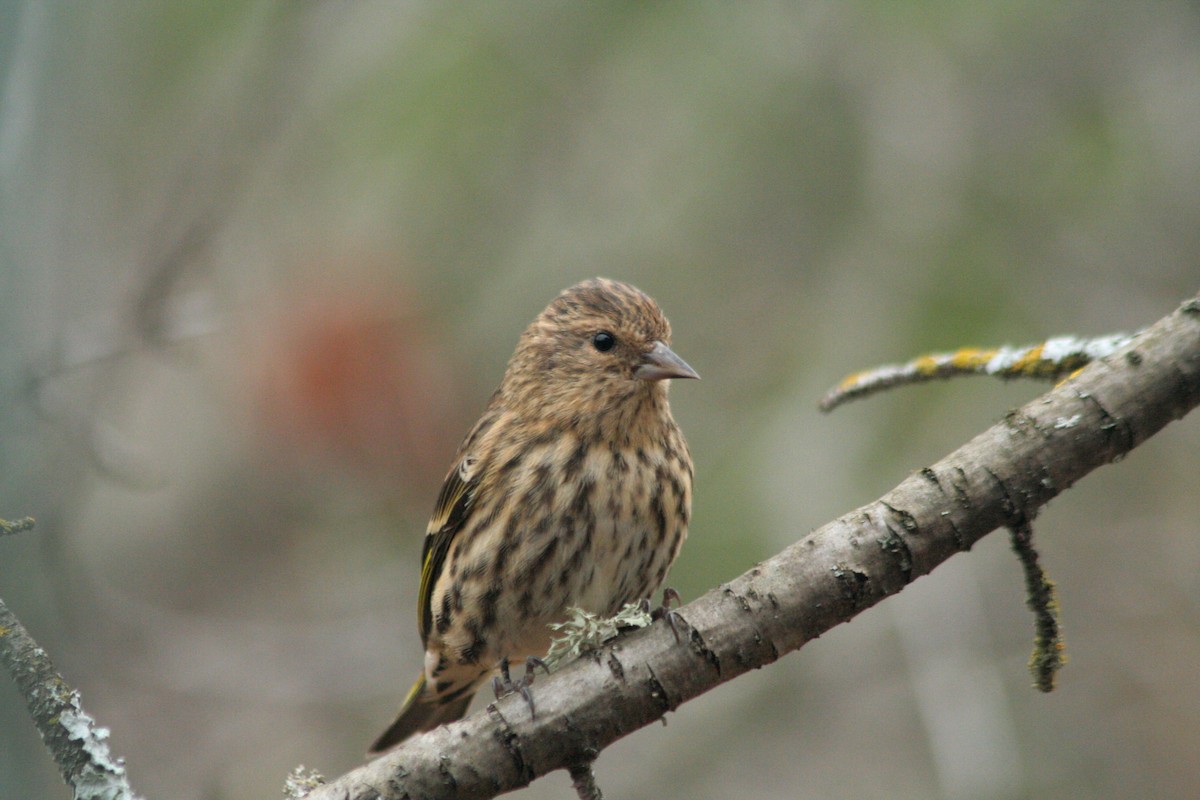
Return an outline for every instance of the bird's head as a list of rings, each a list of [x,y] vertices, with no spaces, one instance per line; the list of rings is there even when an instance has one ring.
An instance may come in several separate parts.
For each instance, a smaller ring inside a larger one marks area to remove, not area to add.
[[[630,284],[598,277],[570,287],[553,300],[522,334],[501,388],[510,403],[519,403],[532,412],[534,405],[542,405],[545,413],[562,418],[628,417],[650,400],[665,399],[667,378],[699,378],[696,372],[670,349],[671,327],[655,301]]]

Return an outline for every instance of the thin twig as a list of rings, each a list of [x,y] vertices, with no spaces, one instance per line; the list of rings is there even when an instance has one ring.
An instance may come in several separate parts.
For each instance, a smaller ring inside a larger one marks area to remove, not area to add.
[[[1058,616],[1058,603],[1053,582],[1048,577],[1039,562],[1039,556],[1032,543],[1033,533],[1031,525],[1026,519],[1010,526],[1011,542],[1024,571],[1027,590],[1027,604],[1035,616],[1036,633],[1034,647],[1029,664],[1037,688],[1043,692],[1054,691],[1056,672],[1066,663],[1065,646],[1062,640]]]
[[[596,781],[592,766],[594,761],[581,761],[568,766],[568,771],[572,780],[572,784],[581,800],[603,800],[603,795]]]
[[[967,375],[989,375],[1007,380],[1022,378],[1042,380],[1060,380],[1097,359],[1106,357],[1130,343],[1134,337],[1126,334],[1114,334],[1095,338],[1056,337],[1035,345],[1020,347],[981,348],[967,347],[951,352],[926,354],[902,364],[889,364],[850,374],[826,394],[819,404],[820,410],[827,412],[850,400],[867,397],[895,387]]]

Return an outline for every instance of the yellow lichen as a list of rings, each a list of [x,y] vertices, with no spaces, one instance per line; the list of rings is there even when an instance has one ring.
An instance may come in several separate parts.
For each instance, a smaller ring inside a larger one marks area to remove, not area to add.
[[[1009,371],[1014,374],[1031,375],[1036,374],[1036,368],[1042,360],[1042,355],[1044,351],[1044,345],[1039,345],[1030,349],[1023,355],[1013,363]]]
[[[936,374],[938,367],[938,361],[934,356],[926,355],[915,359],[912,363],[913,368],[921,375],[931,375]]]
[[[954,367],[964,370],[978,370],[986,366],[996,355],[998,351],[994,349],[962,348],[952,353],[950,361]]]

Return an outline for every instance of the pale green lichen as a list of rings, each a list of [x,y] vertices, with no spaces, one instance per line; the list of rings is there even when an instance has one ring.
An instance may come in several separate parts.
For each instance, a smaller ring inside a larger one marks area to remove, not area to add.
[[[28,531],[34,528],[35,524],[35,520],[31,517],[25,517],[20,519],[12,521],[0,519],[0,536],[5,535],[10,535]]]
[[[627,604],[612,618],[604,618],[576,607],[568,609],[569,618],[565,622],[553,623],[549,626],[560,634],[553,639],[544,661],[549,669],[553,670],[585,653],[594,651],[615,637],[624,629],[647,627],[654,619],[644,604]]]
[[[293,769],[285,781],[283,792],[284,797],[290,800],[298,800],[326,782],[325,778],[318,770],[306,768],[302,763]]]
[[[74,798],[93,800],[134,800],[135,796],[128,784],[123,760],[112,755],[107,743],[110,732],[108,728],[97,726],[92,718],[82,710],[78,693],[71,691],[68,701],[71,707],[61,712],[57,722],[66,732],[69,738],[78,742],[87,759],[80,769],[68,779],[74,788]]]

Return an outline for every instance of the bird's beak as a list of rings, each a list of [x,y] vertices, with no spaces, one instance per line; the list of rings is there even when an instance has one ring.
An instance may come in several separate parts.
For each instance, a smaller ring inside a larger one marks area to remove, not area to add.
[[[656,381],[673,378],[679,378],[700,379],[698,373],[676,354],[663,342],[657,340],[649,352],[645,354],[641,364],[635,369],[634,374],[636,378],[648,381]]]

